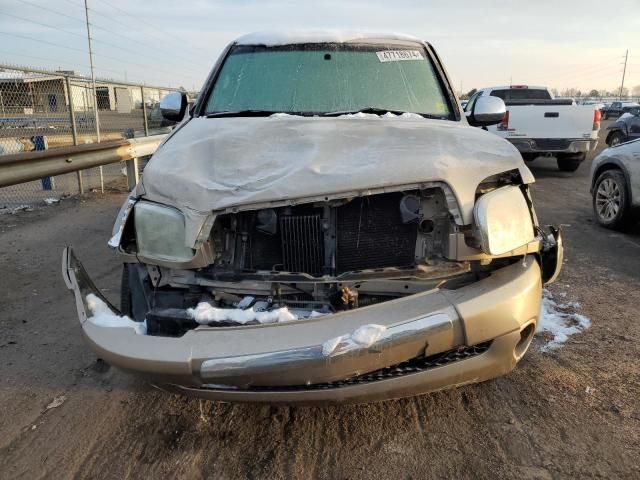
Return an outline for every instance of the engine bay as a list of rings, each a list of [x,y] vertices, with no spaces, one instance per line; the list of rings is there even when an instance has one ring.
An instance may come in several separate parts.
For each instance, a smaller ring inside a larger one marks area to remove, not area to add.
[[[433,187],[420,190],[396,192],[265,209],[222,214],[215,219],[208,242],[214,257],[209,266],[193,269],[172,269],[153,265],[129,264],[127,273],[132,295],[132,316],[137,319],[147,318],[149,333],[178,334],[202,324],[224,326],[266,323],[304,319],[362,307],[444,286],[455,288],[476,278],[469,263],[448,260],[449,235],[460,231],[448,207],[444,189]]]

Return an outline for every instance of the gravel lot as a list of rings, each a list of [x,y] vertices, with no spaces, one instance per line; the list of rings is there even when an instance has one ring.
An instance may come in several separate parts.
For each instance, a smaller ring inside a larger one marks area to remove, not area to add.
[[[591,319],[591,329],[571,337],[563,347],[549,352],[539,351],[546,339],[541,335],[515,372],[496,380],[421,397],[361,406],[304,408],[217,404],[174,396],[155,390],[141,381],[98,362],[83,341],[70,293],[65,289],[60,272],[60,252],[65,245],[72,244],[99,287],[117,302],[121,263],[106,247],[113,219],[125,195],[117,193],[65,200],[62,204],[0,217],[0,306],[0,477],[5,478],[364,478],[591,478],[639,478],[640,446],[640,368],[638,364],[640,333],[640,227],[624,235],[599,228],[592,218],[589,188],[589,161],[573,174],[558,173],[553,159],[539,159],[530,166],[538,181],[533,190],[541,222],[566,224],[566,265],[558,282],[550,288],[557,301],[579,303],[575,310]]]

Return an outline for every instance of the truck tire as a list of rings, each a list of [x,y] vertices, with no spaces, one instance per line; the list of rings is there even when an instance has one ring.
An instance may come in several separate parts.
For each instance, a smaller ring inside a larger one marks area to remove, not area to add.
[[[614,132],[609,139],[609,146],[615,146],[625,142],[625,138],[624,133],[620,132]]]
[[[560,171],[567,172],[573,172],[577,170],[586,157],[586,153],[579,153],[581,154],[562,155],[558,155],[557,160],[557,164]]]
[[[592,203],[595,217],[599,224],[606,228],[618,230],[624,230],[633,221],[631,209],[629,203],[629,197],[626,179],[623,173],[619,170],[607,170],[602,173],[595,182],[592,195]]]

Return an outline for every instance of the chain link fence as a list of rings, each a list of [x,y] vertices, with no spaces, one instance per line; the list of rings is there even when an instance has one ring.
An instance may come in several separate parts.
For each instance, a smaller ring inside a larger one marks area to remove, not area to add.
[[[166,133],[170,130],[172,124],[161,116],[159,106],[160,100],[174,89],[103,80],[95,80],[95,100],[92,80],[67,71],[48,71],[0,65],[0,155],[10,154]],[[14,212],[56,202],[61,198],[87,191],[104,191],[105,187],[126,177],[126,170],[123,162],[7,187],[0,188],[0,213]]]

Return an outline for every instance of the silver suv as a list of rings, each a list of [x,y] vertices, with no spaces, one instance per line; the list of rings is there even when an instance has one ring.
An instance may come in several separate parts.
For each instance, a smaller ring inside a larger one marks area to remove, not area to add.
[[[613,229],[621,230],[630,225],[634,219],[634,210],[640,203],[640,139],[612,147],[605,150],[593,160],[591,171],[591,191],[595,216],[599,223],[605,227]]]

